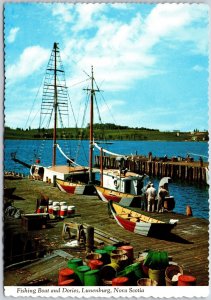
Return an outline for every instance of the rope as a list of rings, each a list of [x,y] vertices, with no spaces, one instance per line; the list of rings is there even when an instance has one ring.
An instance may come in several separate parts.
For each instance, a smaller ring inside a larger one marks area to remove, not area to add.
[[[118,153],[111,152],[105,149],[103,149],[103,153],[104,152],[108,154],[121,157],[126,158],[126,156],[121,154],[116,154]],[[101,151],[102,148],[101,147],[96,144],[98,143],[94,143],[94,145],[97,149]]]
[[[199,156],[203,157],[208,158],[208,156],[196,154],[194,153],[187,153],[193,155],[197,156],[201,157]]]
[[[56,145],[61,154],[68,160],[75,165],[80,166],[80,167],[82,166],[78,164],[71,159],[62,151],[61,147],[57,144],[58,145]]]

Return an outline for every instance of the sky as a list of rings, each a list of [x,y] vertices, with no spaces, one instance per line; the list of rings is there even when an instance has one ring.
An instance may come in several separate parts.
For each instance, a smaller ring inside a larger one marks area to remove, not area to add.
[[[83,114],[81,107],[85,104],[86,95],[83,89],[88,87],[88,76],[93,65],[95,79],[101,91],[97,96],[98,105],[102,122],[133,127],[142,127],[167,131],[178,130],[183,131],[208,130],[208,47],[209,7],[205,4],[145,4],[141,3],[116,4],[26,3],[5,3],[4,8],[5,83],[5,125],[14,128],[37,128],[39,123],[37,115],[40,108],[42,91],[41,86],[54,42],[58,42],[65,72],[69,95],[73,109],[78,121]],[[95,122],[101,121],[95,111]],[[33,123],[28,122],[29,116],[33,118]],[[70,126],[75,126],[74,117]]]

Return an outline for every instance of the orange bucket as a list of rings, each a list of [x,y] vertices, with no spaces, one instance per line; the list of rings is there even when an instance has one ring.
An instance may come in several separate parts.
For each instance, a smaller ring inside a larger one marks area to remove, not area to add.
[[[68,280],[62,281],[58,283],[58,286],[71,286],[75,285],[75,280],[74,279],[70,279]]]
[[[178,279],[178,286],[195,286],[196,284],[196,277],[189,275],[180,275]]]

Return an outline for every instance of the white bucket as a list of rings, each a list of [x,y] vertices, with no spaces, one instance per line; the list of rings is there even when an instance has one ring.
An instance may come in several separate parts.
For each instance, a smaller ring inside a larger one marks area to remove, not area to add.
[[[49,205],[53,205],[53,200],[50,200],[48,201]]]
[[[67,209],[68,209],[67,205],[62,205],[60,208],[60,217],[63,218],[67,217]]]
[[[60,202],[60,206],[66,206],[67,205],[66,201],[62,201],[64,202]]]
[[[55,217],[59,217],[60,211],[60,206],[53,206],[53,214]]]
[[[75,206],[68,206],[67,213],[68,216],[70,216],[74,214],[75,214]]]
[[[53,201],[53,206],[59,206],[60,204],[60,202],[58,201]]]

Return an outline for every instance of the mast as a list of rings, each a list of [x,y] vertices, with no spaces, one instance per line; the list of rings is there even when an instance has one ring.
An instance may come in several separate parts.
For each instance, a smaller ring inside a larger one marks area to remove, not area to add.
[[[90,104],[90,137],[89,154],[89,183],[92,183],[92,177],[93,159],[93,117],[94,95],[95,92],[94,87],[94,82],[93,69],[93,65],[91,68],[91,87]]]
[[[52,162],[52,166],[55,166],[56,164],[56,152],[57,142],[56,138],[57,132],[57,112],[58,104],[57,87],[57,54],[56,56],[57,48],[57,43],[54,43],[54,48],[53,46],[54,52],[54,120],[53,137],[53,151]]]

